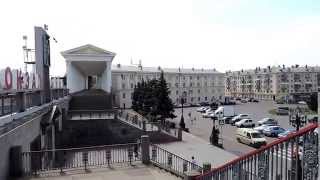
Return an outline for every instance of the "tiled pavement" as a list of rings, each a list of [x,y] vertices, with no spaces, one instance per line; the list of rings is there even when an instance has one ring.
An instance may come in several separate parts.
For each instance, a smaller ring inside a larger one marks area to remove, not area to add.
[[[136,162],[134,166],[127,166],[115,167],[111,169],[109,168],[104,168],[90,169],[90,172],[86,173],[82,170],[67,171],[66,174],[61,176],[57,173],[54,175],[43,175],[41,177],[24,178],[19,180],[104,180],[108,179],[119,180],[176,180],[181,179],[165,171],[153,166],[145,166],[140,162]]]

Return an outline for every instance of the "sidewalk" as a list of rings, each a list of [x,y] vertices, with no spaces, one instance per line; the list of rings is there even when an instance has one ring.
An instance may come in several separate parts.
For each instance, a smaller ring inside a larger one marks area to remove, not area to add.
[[[208,142],[189,133],[183,132],[183,136],[182,137],[183,141],[163,144],[159,144],[160,147],[165,149],[172,153],[173,153],[187,160],[191,161],[191,157],[194,156],[196,161],[198,165],[202,166],[204,162],[210,162],[212,166],[212,168],[215,167],[222,165],[236,158],[237,158],[237,156],[224,150],[219,148],[212,145]]]
[[[78,170],[68,171],[66,172],[68,173],[62,176],[57,173],[57,175],[50,176],[34,177],[25,177],[18,180],[103,180],[107,179],[122,180],[176,180],[180,179],[170,173],[153,166],[146,166],[141,163],[136,163],[135,166],[117,167],[112,169],[108,168],[104,168],[90,169],[90,173],[86,173],[82,170]]]

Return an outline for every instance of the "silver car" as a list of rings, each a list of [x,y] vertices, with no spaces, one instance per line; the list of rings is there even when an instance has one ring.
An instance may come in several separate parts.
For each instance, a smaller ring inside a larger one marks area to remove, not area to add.
[[[279,123],[277,121],[271,118],[264,118],[258,121],[258,126],[260,126],[264,124],[278,125],[277,124]]]

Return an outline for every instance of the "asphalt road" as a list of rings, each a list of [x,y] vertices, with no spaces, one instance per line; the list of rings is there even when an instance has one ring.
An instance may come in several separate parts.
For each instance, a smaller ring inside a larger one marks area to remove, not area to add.
[[[236,115],[237,114],[244,113],[249,114],[253,120],[257,125],[257,121],[263,118],[267,117],[271,117],[277,120],[280,126],[286,129],[290,129],[294,128],[289,123],[289,116],[282,116],[272,115],[267,112],[271,109],[280,106],[288,106],[286,105],[278,105],[271,101],[262,101],[258,103],[250,103],[240,104],[234,105]],[[209,142],[209,137],[210,137],[213,125],[213,121],[209,118],[203,118],[199,112],[195,112],[198,107],[193,107],[189,108],[184,108],[184,113],[186,128],[189,128],[189,132]],[[246,153],[255,149],[255,148],[249,146],[241,143],[237,142],[235,136],[236,130],[237,128],[228,124],[221,126],[222,137],[224,149],[234,154],[238,155],[242,155]],[[171,121],[176,122],[176,125],[179,126],[181,115],[181,108],[175,109],[176,118]],[[196,121],[192,122],[188,115],[189,112],[191,112],[191,118],[196,117]],[[277,138],[271,138],[267,137],[268,144],[273,141]]]

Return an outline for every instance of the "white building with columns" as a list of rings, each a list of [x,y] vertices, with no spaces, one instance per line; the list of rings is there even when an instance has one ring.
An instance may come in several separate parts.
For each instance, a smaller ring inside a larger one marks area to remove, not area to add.
[[[112,83],[111,74],[111,69],[112,61],[116,54],[97,47],[89,44],[61,52],[66,61],[66,71],[67,87],[71,93],[73,93],[88,89],[101,89],[111,94],[111,87]]]
[[[112,66],[112,89],[114,100],[113,100],[115,105],[122,108],[131,108],[131,98],[134,90],[134,86],[143,79],[145,80],[158,79],[160,76],[162,70],[170,91],[170,97],[175,105],[179,105],[182,94],[185,94],[186,104],[197,104],[201,102],[213,102],[217,100],[224,101],[224,81],[225,74],[217,71],[214,68],[210,69],[196,69],[192,68],[188,69],[182,68],[172,68],[150,67],[143,67],[142,65],[132,66],[118,64]]]

